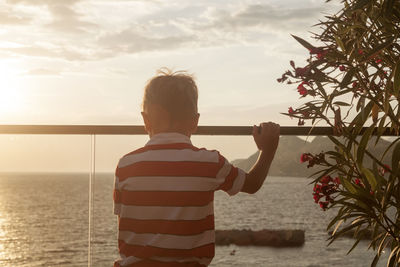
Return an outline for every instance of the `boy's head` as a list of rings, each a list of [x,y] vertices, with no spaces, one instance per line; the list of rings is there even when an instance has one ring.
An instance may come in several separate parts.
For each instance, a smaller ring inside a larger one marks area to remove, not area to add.
[[[189,136],[196,130],[199,117],[197,106],[198,96],[198,90],[193,78],[190,74],[182,71],[176,72],[172,72],[166,68],[158,71],[157,75],[148,82],[145,88],[143,102],[143,110],[142,114],[147,132],[151,136],[157,133],[166,132],[178,132]]]

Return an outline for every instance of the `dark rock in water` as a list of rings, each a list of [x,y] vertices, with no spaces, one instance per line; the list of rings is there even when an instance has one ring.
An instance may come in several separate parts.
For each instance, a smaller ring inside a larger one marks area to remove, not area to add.
[[[246,230],[216,230],[216,245],[227,245],[234,244],[240,246],[262,246],[285,247],[289,247],[302,246],[305,241],[305,232],[302,230],[262,230],[258,231]]]

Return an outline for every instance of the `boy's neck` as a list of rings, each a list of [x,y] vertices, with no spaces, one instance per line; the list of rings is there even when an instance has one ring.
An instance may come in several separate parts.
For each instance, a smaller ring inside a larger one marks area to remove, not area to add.
[[[191,131],[182,129],[168,129],[164,130],[154,130],[148,133],[150,137],[150,138],[155,135],[157,134],[168,133],[178,133],[186,136],[190,138],[192,133]]]

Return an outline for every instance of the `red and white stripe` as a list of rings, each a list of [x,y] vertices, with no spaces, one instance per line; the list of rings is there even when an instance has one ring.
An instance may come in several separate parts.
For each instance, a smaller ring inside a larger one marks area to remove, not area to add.
[[[245,173],[241,170],[234,167],[216,151],[211,151],[194,147],[187,136],[175,133],[165,133],[153,136],[146,146],[130,153],[120,159],[116,172],[114,191],[114,213],[119,216],[119,229],[118,240],[121,259],[115,262],[115,266],[207,266],[211,261],[214,255],[215,241],[213,205],[214,191],[222,190],[231,195],[238,193],[244,185]]]

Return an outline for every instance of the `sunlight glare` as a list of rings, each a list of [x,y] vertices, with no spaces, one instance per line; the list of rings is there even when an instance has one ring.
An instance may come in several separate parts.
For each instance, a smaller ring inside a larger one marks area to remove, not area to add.
[[[3,258],[6,256],[5,253],[5,248],[3,243],[6,239],[6,234],[4,230],[3,229],[3,225],[5,224],[5,220],[2,217],[1,212],[0,214],[0,257]]]
[[[18,74],[16,70],[8,66],[6,62],[0,62],[0,116],[7,114],[14,113],[20,111],[22,104],[22,99],[23,97],[20,92],[19,87],[18,78]]]

